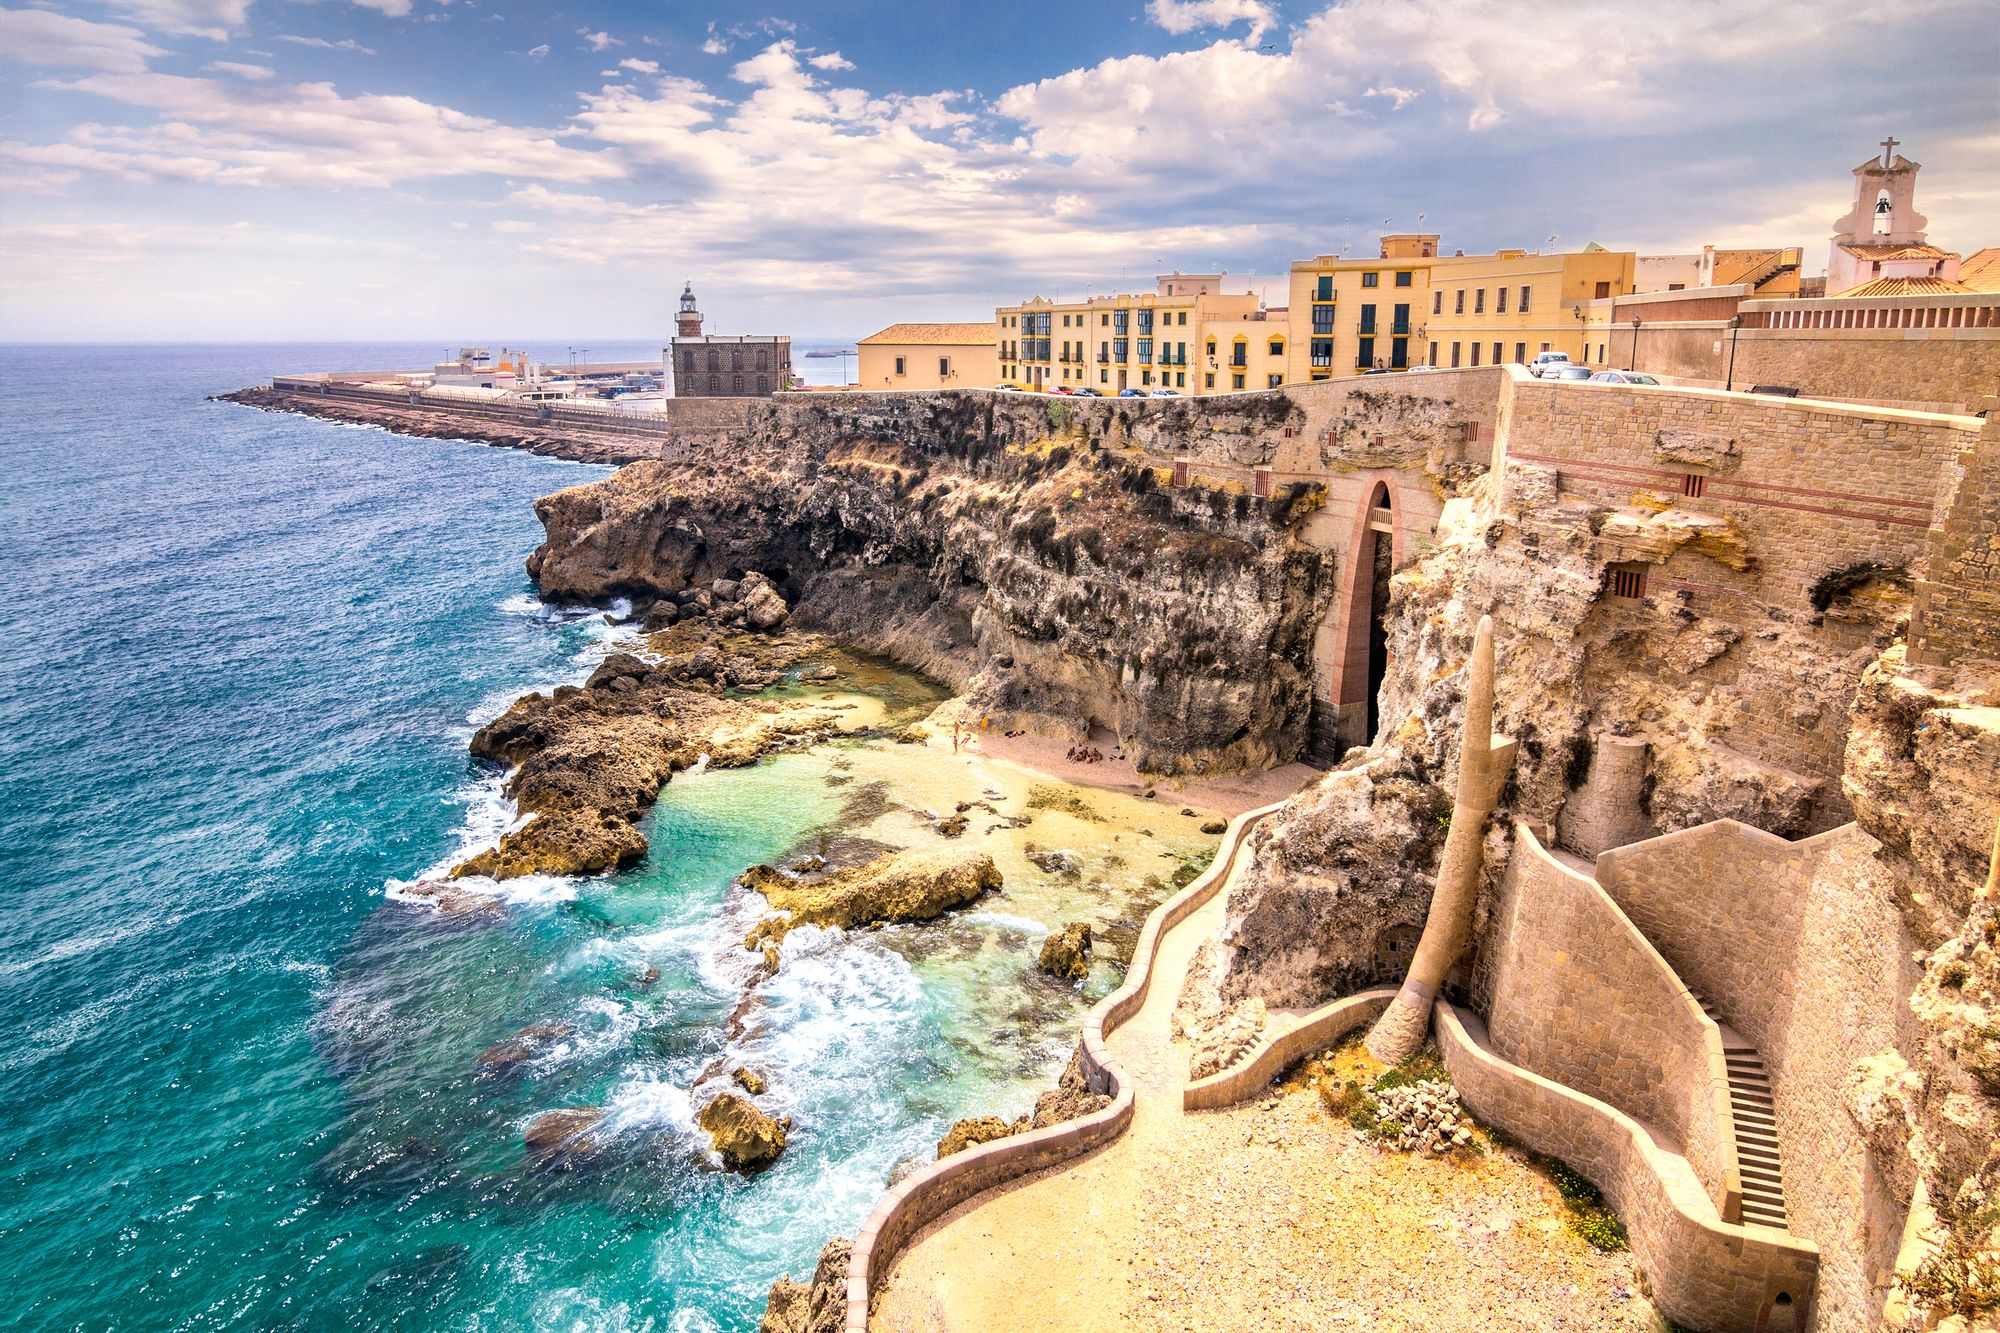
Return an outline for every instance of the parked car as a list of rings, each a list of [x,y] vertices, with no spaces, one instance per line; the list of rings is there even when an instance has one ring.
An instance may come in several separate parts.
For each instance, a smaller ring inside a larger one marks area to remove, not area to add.
[[[1095,398],[1105,396],[1095,388],[1085,387],[1073,390],[1074,396],[1090,397]]]
[[[1012,383],[1002,383],[995,386],[996,391],[1005,392],[1022,392],[1022,386]]]
[[[1537,355],[1527,366],[1530,373],[1538,378],[1553,378],[1555,370],[1570,364],[1570,359],[1565,352],[1545,351]]]
[[[1409,368],[1409,373],[1429,373],[1437,371],[1439,367],[1428,365],[1417,365]]]
[[[1381,367],[1377,366],[1361,372],[1365,375],[1378,375],[1392,373],[1398,373],[1397,369],[1388,367]]]
[[[1157,388],[1152,391],[1151,397],[1176,397],[1183,396],[1179,391],[1169,388]]]
[[[1630,371],[1600,370],[1590,376],[1590,382],[1616,384],[1658,386],[1661,382],[1651,375]]]
[[[1077,391],[1066,385],[1059,385],[1048,388],[1045,392],[1054,395],[1059,395],[1066,396],[1073,395]]]
[[[1121,398],[1134,398],[1147,396],[1144,392],[1138,389],[1129,387],[1119,390],[1117,396]]]
[[[1591,380],[1593,373],[1588,366],[1563,364],[1551,366],[1541,374],[1540,378],[1548,380],[1580,382]]]

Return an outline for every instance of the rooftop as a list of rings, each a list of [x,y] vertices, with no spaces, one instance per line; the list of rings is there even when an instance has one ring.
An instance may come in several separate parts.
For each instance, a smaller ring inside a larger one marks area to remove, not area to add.
[[[858,345],[913,344],[954,345],[976,345],[993,343],[995,336],[993,322],[937,322],[897,323],[860,340]]]
[[[1985,293],[2000,293],[2000,246],[1982,248],[1962,261],[1958,281],[1969,290]]]
[[[1950,280],[1927,276],[1909,277],[1881,277],[1837,294],[1841,298],[1854,298],[1959,294],[1973,293],[1975,289]]]

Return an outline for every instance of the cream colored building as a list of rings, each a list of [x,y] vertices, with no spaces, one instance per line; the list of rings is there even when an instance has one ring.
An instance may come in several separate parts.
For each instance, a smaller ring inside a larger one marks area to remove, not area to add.
[[[998,363],[993,325],[985,322],[954,323],[899,323],[858,341],[858,385],[864,389],[991,388],[998,380]]]
[[[1282,382],[1290,342],[1284,309],[1266,309],[1257,294],[1222,292],[1223,274],[1161,275],[1152,293],[1106,295],[1068,304],[1040,298],[995,310],[1000,380],[1032,389],[1087,388],[1112,396],[1126,389],[1149,393],[1159,389],[1194,395],[1267,387],[1275,373]],[[1274,364],[1271,353],[1274,337],[1279,350]]]
[[[1428,300],[1430,267],[1436,262],[1437,234],[1407,233],[1382,236],[1379,256],[1360,260],[1327,254],[1291,264],[1286,380],[1296,382],[1351,376],[1376,367],[1399,369],[1423,363],[1416,337],[1417,321]]]
[[[1444,368],[1530,361],[1541,352],[1561,351],[1580,363],[1584,358],[1586,303],[1630,294],[1635,280],[1635,255],[1592,246],[1578,252],[1550,254],[1508,249],[1481,256],[1456,255],[1435,260],[1430,269],[1428,304],[1423,306],[1413,352],[1424,363]]]

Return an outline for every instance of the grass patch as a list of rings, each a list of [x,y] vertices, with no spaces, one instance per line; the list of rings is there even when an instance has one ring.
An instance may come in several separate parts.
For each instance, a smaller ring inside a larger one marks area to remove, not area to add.
[[[1536,1160],[1555,1186],[1565,1203],[1565,1223],[1571,1232],[1601,1252],[1615,1252],[1629,1249],[1629,1239],[1624,1224],[1605,1203],[1602,1193],[1594,1184],[1562,1160],[1550,1157]]]

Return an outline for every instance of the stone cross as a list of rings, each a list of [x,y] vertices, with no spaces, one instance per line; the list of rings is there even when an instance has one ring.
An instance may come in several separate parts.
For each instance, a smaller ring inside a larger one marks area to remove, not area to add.
[[[1890,136],[1883,141],[1883,152],[1881,164],[1884,168],[1890,168],[1893,164],[1893,149],[1901,142]]]

